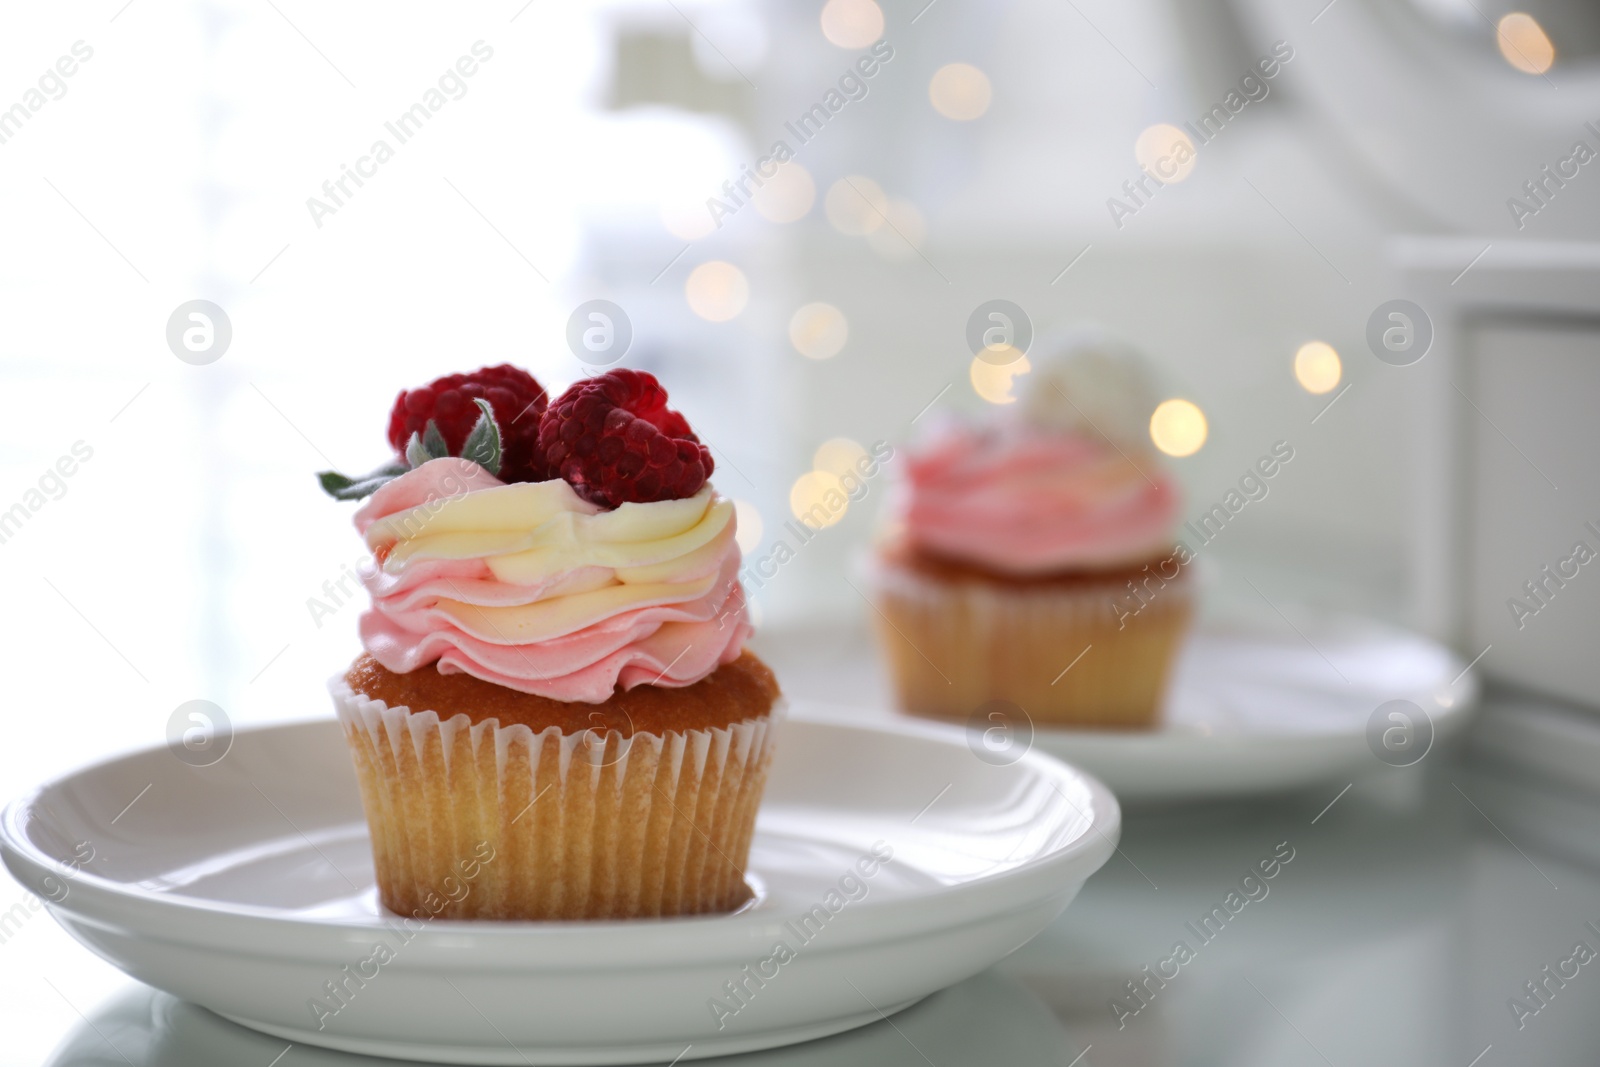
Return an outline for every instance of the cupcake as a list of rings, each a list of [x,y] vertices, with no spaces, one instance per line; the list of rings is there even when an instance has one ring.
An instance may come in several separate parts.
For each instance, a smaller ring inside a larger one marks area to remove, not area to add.
[[[892,533],[879,544],[871,567],[880,633],[901,706],[915,714],[966,721],[996,700],[1015,705],[1039,725],[1148,728],[1158,717],[1169,672],[1193,609],[1190,552],[1175,540],[1181,502],[1175,484],[1155,457],[1145,431],[1156,401],[1135,355],[1102,341],[1078,344],[1018,381],[1026,390],[1019,403],[988,424],[948,425],[910,452]]]
[[[390,912],[421,918],[532,920],[610,919],[729,912],[750,899],[744,870],[775,737],[781,695],[770,669],[743,647],[751,629],[739,580],[734,508],[708,484],[713,460],[651,374],[619,369],[579,383],[551,405],[531,375],[505,365],[447,378],[399,395],[388,429],[397,460],[362,480],[325,473],[323,487],[341,499],[366,498],[354,520],[374,559],[363,579],[373,602],[359,622],[364,653],[329,685],[353,758],[371,834],[379,899]]]

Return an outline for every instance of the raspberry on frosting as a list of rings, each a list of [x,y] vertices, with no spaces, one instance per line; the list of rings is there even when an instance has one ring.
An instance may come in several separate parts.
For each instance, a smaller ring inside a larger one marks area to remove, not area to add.
[[[437,425],[451,456],[460,454],[481,412],[473,400],[482,399],[490,404],[501,437],[502,459],[498,475],[505,482],[541,481],[551,477],[537,448],[540,420],[548,401],[546,392],[531,374],[508,363],[463,374],[449,374],[421,387],[401,392],[395,402],[389,420],[388,440],[397,455],[404,455],[413,434],[423,434],[430,420]]]
[[[445,377],[398,395],[387,434],[398,455],[373,473],[355,479],[329,470],[318,475],[324,490],[339,500],[367,500],[354,517],[380,567],[363,578],[374,600],[361,622],[362,643],[379,664],[401,675],[434,665],[440,674],[464,672],[491,683],[560,701],[602,703],[635,686],[689,687],[737,658],[751,629],[740,583],[734,506],[708,486],[713,459],[652,374],[620,369],[577,383],[551,405],[536,381],[524,371],[506,365]],[[653,508],[621,508],[623,503],[655,503]]]
[[[667,393],[652,374],[620,368],[576,384],[548,407],[540,423],[536,455],[552,474],[560,474],[585,501],[610,508],[625,503],[685,499],[697,494],[715,467],[711,455],[679,413],[667,407]]]

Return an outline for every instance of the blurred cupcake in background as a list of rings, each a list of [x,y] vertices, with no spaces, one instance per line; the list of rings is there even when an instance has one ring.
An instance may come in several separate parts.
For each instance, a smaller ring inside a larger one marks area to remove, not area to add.
[[[891,533],[877,548],[872,569],[882,639],[902,708],[918,715],[965,720],[989,701],[1011,701],[1041,725],[1141,728],[1156,722],[1173,660],[1192,615],[1194,595],[1189,553],[1174,540],[1180,516],[1180,493],[1149,443],[1148,424],[1158,399],[1141,356],[1126,346],[1097,335],[1078,335],[1047,352],[1019,382],[1019,401],[990,422],[946,426],[911,451]]]

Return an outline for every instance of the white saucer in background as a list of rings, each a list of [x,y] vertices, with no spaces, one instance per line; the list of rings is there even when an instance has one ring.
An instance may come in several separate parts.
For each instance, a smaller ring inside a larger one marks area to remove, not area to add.
[[[1114,731],[1049,728],[1033,719],[1031,747],[1062,758],[1098,777],[1126,804],[1242,796],[1301,788],[1383,770],[1415,756],[1387,750],[1382,761],[1367,740],[1369,724],[1382,704],[1401,699],[1415,704],[1414,738],[1442,744],[1461,732],[1477,699],[1478,683],[1464,661],[1438,642],[1380,622],[1284,606],[1283,616],[1259,606],[1224,610],[1213,604],[1213,614],[1198,621],[1176,663],[1161,724],[1152,730]],[[891,688],[871,636],[838,626],[760,634],[759,651],[783,678],[795,707],[823,708],[864,721],[909,721],[893,708]],[[1062,668],[1091,648],[1063,648]],[[1376,738],[1398,723],[1384,712]]]
[[[1262,618],[1202,623],[1189,639],[1174,671],[1162,722],[1154,731],[1122,732],[1036,728],[1034,746],[1080,766],[1108,784],[1125,803],[1247,795],[1303,787],[1426,758],[1428,730],[1434,746],[1460,733],[1477,699],[1478,681],[1458,656],[1430,639],[1374,621],[1304,612],[1285,627],[1284,620]],[[1374,751],[1387,729],[1409,727],[1378,709],[1392,701],[1409,701],[1422,717],[1399,708],[1422,747],[1408,754]],[[1380,725],[1373,737],[1368,734],[1375,715]]]
[[[799,714],[785,724],[749,862],[760,900],[732,916],[602,923],[426,922],[318,1029],[310,1001],[396,934],[375,906],[368,839],[345,743],[332,720],[244,730],[218,765],[193,769],[164,748],[142,751],[73,773],[10,805],[0,823],[0,853],[13,874],[85,945],[139,980],[288,1041],[393,1057],[479,1064],[665,1062],[790,1044],[870,1023],[980,971],[1025,943],[1056,917],[1115,848],[1121,822],[1117,803],[1100,783],[1038,752],[1001,767],[977,758],[958,729],[907,722],[858,722]],[[788,923],[821,904],[879,841],[894,857],[805,941]],[[725,985],[772,956],[780,939],[793,946],[793,955],[719,1022],[713,1001],[736,1005]]]

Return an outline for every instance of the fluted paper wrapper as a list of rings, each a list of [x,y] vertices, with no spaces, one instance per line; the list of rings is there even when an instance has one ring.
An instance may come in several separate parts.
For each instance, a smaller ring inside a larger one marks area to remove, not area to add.
[[[751,896],[744,875],[755,819],[770,762],[782,702],[765,718],[746,720],[723,728],[605,736],[513,725],[392,707],[353,691],[341,676],[330,683],[341,724],[351,748],[370,830],[380,900],[396,914],[459,919],[549,920],[610,919],[725,912],[737,909]]]
[[[878,608],[878,628],[901,707],[918,715],[966,721],[991,700],[1012,702],[1038,725],[1133,729],[1150,727],[1157,721],[1172,666],[1193,611],[1193,578],[1187,566],[1136,612],[1120,618],[1112,603],[1126,596],[1126,584],[1119,580],[1024,584],[933,577],[889,560],[876,560],[869,568]]]

